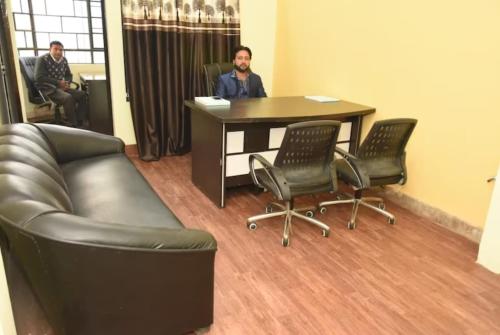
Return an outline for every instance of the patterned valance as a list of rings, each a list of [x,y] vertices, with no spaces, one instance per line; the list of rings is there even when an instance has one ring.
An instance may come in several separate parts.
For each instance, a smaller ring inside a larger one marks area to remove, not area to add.
[[[239,0],[126,0],[122,0],[122,5],[123,27],[128,30],[155,30],[168,31],[175,30],[196,32],[217,31],[221,31],[225,34],[239,34]]]

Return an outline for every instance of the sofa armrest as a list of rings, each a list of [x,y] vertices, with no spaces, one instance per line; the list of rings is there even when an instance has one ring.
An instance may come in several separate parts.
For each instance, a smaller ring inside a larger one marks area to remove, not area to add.
[[[74,243],[102,246],[138,249],[154,249],[191,250],[195,249],[202,250],[217,250],[217,242],[210,233],[204,231],[192,229],[173,229],[140,225],[134,226],[98,221],[62,212],[53,212],[41,215],[27,223],[24,228],[33,233],[52,239]]]
[[[203,232],[183,229],[176,230],[150,227],[136,228],[118,224],[109,224],[58,212],[44,214],[32,219],[22,227],[4,222],[3,227],[9,240],[8,252],[19,264],[56,333],[76,335],[99,334],[115,335],[124,334],[184,334],[210,325],[213,321],[214,264],[216,249],[215,241],[211,235]]]
[[[46,124],[33,124],[44,134],[51,146],[57,161],[59,164],[81,159],[102,155],[124,152],[125,145],[121,139],[111,136],[85,130],[54,125]]]

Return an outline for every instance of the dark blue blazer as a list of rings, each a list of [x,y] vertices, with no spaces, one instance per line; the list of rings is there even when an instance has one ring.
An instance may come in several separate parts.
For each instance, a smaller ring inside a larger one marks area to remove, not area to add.
[[[239,86],[237,77],[233,75],[233,71],[219,76],[218,84],[217,88],[216,95],[225,99],[238,99]],[[249,98],[258,97],[268,97],[264,89],[260,76],[256,74],[251,72],[249,75],[249,89],[248,96]]]

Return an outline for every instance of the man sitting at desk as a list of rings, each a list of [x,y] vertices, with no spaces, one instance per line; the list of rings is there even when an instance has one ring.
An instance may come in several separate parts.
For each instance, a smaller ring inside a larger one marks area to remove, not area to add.
[[[234,67],[233,71],[222,75],[219,78],[216,94],[218,96],[225,99],[240,99],[258,97],[267,97],[260,76],[254,73],[250,69],[250,65],[252,54],[250,48],[243,46],[237,46],[233,52],[233,63]]]
[[[36,86],[45,95],[56,104],[62,104],[67,118],[72,125],[79,127],[83,126],[84,121],[88,120],[87,116],[86,93],[82,91],[70,88],[73,77],[66,58],[63,55],[64,48],[61,42],[57,41],[51,41],[49,53],[43,55],[38,58],[35,65],[35,76]],[[78,110],[76,107],[78,103]]]

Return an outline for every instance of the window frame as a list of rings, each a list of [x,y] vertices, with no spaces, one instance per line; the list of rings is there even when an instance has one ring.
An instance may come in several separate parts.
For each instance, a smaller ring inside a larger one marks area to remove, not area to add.
[[[20,5],[20,11],[16,11],[12,10],[14,25],[14,32],[17,33],[21,32],[24,33],[24,43],[25,47],[18,47],[16,42],[16,48],[20,57],[22,52],[25,51],[33,52],[35,56],[40,56],[49,49],[49,45],[38,47],[37,40],[37,33],[45,33],[49,34],[53,33],[62,34],[74,35],[77,40],[77,48],[64,48],[64,52],[88,52],[90,56],[90,62],[72,62],[68,60],[69,64],[105,64],[107,56],[105,48],[106,48],[104,20],[104,11],[103,0],[70,0],[74,6],[74,1],[81,1],[86,3],[87,16],[73,15],[64,15],[48,14],[47,9],[47,4],[44,0],[45,14],[35,14],[33,10],[33,5],[32,1],[38,1],[36,0],[18,0]],[[61,25],[61,31],[56,31],[50,32],[44,31],[37,31],[35,25],[35,16],[56,17],[60,19]],[[62,24],[64,18],[78,18],[87,20],[88,31],[83,33],[73,32],[64,32]],[[21,29],[17,29],[16,14],[29,15],[31,30]],[[78,48],[78,35],[87,35],[89,42],[89,48]],[[94,39],[94,35],[101,35],[103,40],[102,47],[95,47]],[[97,52],[103,52],[102,62],[96,62],[96,56],[93,54]],[[99,16],[93,16],[92,7],[100,7]],[[27,34],[31,34],[32,43],[32,47],[27,46]],[[99,19],[101,27],[95,28],[92,21],[96,19]],[[28,4],[28,12],[23,11],[23,1]],[[92,6],[92,3],[98,3],[100,6]]]

